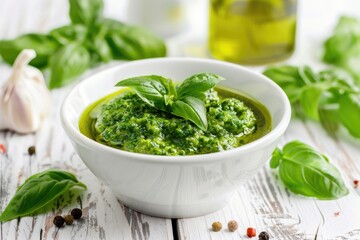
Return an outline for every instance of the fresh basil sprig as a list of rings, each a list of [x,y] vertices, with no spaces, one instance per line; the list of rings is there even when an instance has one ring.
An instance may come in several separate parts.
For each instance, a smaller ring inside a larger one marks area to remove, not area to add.
[[[60,170],[49,170],[30,176],[17,190],[14,196],[0,216],[0,222],[8,221],[20,217],[32,215],[47,205],[55,200],[71,188],[78,187],[86,189],[86,185],[78,181],[74,175],[68,172]]]
[[[271,161],[270,162],[270,167],[274,169],[279,168],[279,177],[286,187],[291,191],[295,193],[310,197],[313,197],[324,200],[331,200],[340,198],[348,194],[349,192],[344,183],[340,173],[335,166],[330,163],[328,158],[315,150],[310,146],[299,141],[292,141],[285,145],[282,150],[278,148],[273,152]]]
[[[338,70],[328,70],[317,73],[313,72],[308,66],[302,67],[288,66],[276,66],[265,69],[264,74],[270,78],[280,86],[286,93],[296,113],[300,116],[314,120],[319,121],[322,125],[330,134],[334,134],[340,125],[344,126],[355,138],[360,138],[360,131],[358,126],[358,122],[360,118],[360,90],[349,75],[342,71]]]
[[[49,34],[26,34],[12,40],[0,40],[0,54],[5,62],[13,64],[19,53],[24,49],[34,49],[38,55],[30,64],[39,68],[50,68],[50,73],[49,88],[55,88],[63,86],[71,82],[77,77],[91,67],[102,62],[108,62],[113,59],[130,60],[157,57],[162,57],[166,55],[166,47],[163,39],[156,36],[152,33],[140,27],[128,25],[112,19],[103,18],[103,0],[69,0],[70,4],[70,8],[69,15],[72,23],[52,30]]]
[[[176,88],[172,80],[161,76],[152,75],[129,78],[121,81],[116,84],[116,86],[124,86],[132,88],[143,101],[151,106],[191,121],[202,130],[206,131],[207,127],[206,109],[204,104],[205,92],[215,87],[217,83],[224,79],[217,75],[209,73],[198,73],[186,79]]]
[[[345,70],[349,72],[357,81],[360,86],[360,67],[359,69],[360,61],[360,20],[355,18],[346,16],[342,16],[339,20],[335,28],[332,36],[325,41],[324,46],[324,50],[323,61],[327,63],[332,64]]]

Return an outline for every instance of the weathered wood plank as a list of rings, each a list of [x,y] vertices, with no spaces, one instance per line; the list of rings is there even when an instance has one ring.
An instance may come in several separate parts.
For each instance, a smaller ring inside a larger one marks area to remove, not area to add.
[[[7,156],[1,156],[1,210],[3,210],[18,186],[28,177],[37,172],[52,168],[65,169],[74,173],[88,186],[88,190],[82,196],[82,200],[84,215],[83,219],[72,226],[61,229],[57,234],[57,239],[172,239],[171,220],[155,218],[139,214],[123,206],[114,196],[109,189],[96,179],[84,165],[74,152],[73,148],[61,127],[58,121],[59,103],[59,98],[63,97],[66,91],[58,91],[53,94],[54,105],[53,120],[46,123],[36,135],[19,135],[9,132],[0,133],[0,142],[5,144],[8,149]],[[1,224],[1,239],[39,239],[40,229],[43,229],[43,239],[51,239],[55,238],[56,228],[52,225],[52,220],[55,214],[66,214],[71,208],[80,206],[76,203],[61,209],[55,209],[50,213],[34,217],[26,217]],[[37,154],[30,157],[27,152],[28,147],[36,145]]]
[[[67,91],[58,91],[53,93],[54,107],[53,117],[58,120],[48,121],[36,135],[18,135],[10,132],[0,133],[0,142],[5,144],[8,148],[7,156],[2,156],[1,163],[1,210],[3,210],[18,186],[28,177],[37,172],[52,168],[65,169],[74,173],[87,185],[88,189],[82,197],[84,216],[82,220],[69,227],[62,228],[57,234],[57,239],[172,239],[171,220],[155,218],[139,214],[123,206],[114,196],[109,189],[96,179],[84,165],[74,152],[73,148],[58,122],[59,100]],[[66,214],[71,208],[80,206],[76,203],[61,209],[55,209],[50,213],[34,217],[26,217],[1,224],[1,239],[39,239],[40,229],[43,229],[43,239],[51,239],[55,238],[56,228],[52,225],[52,220],[55,214]],[[36,145],[37,154],[30,157],[27,152],[28,146]]]
[[[133,211],[123,206],[107,187],[98,180],[87,168],[75,153],[70,141],[61,127],[59,115],[62,99],[71,87],[68,87],[52,91],[52,111],[49,117],[40,130],[36,134],[19,135],[9,131],[0,132],[0,143],[6,145],[8,151],[6,155],[0,155],[0,211],[2,212],[20,184],[29,176],[40,171],[52,168],[64,169],[73,172],[83,182],[88,186],[88,190],[81,195],[83,211],[82,221],[76,221],[73,225],[61,228],[57,233],[52,221],[55,214],[67,214],[71,208],[80,206],[76,199],[71,205],[67,204],[62,208],[54,208],[48,213],[32,217],[24,217],[19,220],[14,220],[4,223],[0,223],[0,240],[17,239],[40,239],[40,233],[43,239],[134,239],[142,240],[153,239],[173,239],[171,220],[149,217]],[[40,32],[45,32],[52,28],[70,22],[67,16],[68,8],[68,1],[57,1],[35,0],[30,2],[26,0],[2,0],[0,4],[0,39],[15,37],[20,34],[33,31]],[[10,73],[10,68],[0,63],[0,86]],[[27,149],[31,146],[36,146],[37,153],[33,156],[28,156]],[[115,6],[119,5],[113,1]],[[108,4],[112,4],[110,0]]]
[[[323,201],[297,196],[288,192],[282,185],[277,178],[276,173],[271,171],[267,165],[260,172],[239,189],[229,204],[223,209],[207,216],[196,218],[179,220],[179,231],[181,239],[247,239],[246,232],[246,227],[253,227],[257,229],[258,233],[261,231],[266,231],[275,239],[360,239],[360,197],[352,186],[352,180],[343,174],[350,190],[350,195],[335,201]],[[300,139],[318,148],[317,144],[309,133],[320,133],[319,126],[310,130],[309,126],[299,121],[293,121],[282,140],[282,144],[295,139]],[[238,220],[239,226],[239,230],[234,233],[227,231],[227,222],[232,219]],[[213,221],[218,221],[222,222],[225,229],[220,232],[211,232],[211,225]],[[333,141],[323,136],[322,140]],[[339,163],[333,159],[335,164]],[[324,150],[319,147],[319,150]],[[338,166],[342,169],[341,165]]]

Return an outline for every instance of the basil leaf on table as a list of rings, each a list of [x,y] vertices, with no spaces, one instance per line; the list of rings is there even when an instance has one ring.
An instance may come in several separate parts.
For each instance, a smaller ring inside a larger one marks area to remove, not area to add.
[[[51,36],[42,34],[28,34],[17,37],[19,38],[11,40],[0,40],[0,54],[5,62],[9,64],[13,64],[16,58],[23,49],[34,49],[37,55],[36,58],[31,61],[30,64],[38,68],[42,68],[47,66],[49,57],[54,54],[54,52],[58,49],[59,45]]]
[[[175,115],[191,121],[195,123],[198,127],[204,131],[206,131],[206,130],[208,126],[206,114],[206,109],[204,105],[203,101],[197,98],[189,96],[185,97],[180,100],[175,101],[172,107],[172,113]]]
[[[299,73],[299,68],[294,66],[282,65],[284,66],[279,66],[271,67],[267,68],[263,73],[263,74],[271,79],[275,82],[284,90],[288,97],[290,102],[292,104],[299,100],[302,89],[301,89],[305,84],[301,77]]]
[[[317,121],[319,120],[319,104],[321,96],[323,92],[323,90],[315,86],[310,86],[306,88],[301,92],[299,101],[303,110],[304,114],[310,118]]]
[[[108,43],[112,50],[113,56],[116,59],[134,60],[138,59],[156,57],[162,57],[166,55],[166,47],[164,41],[160,38],[143,28],[135,26],[126,25],[122,23],[115,20],[109,19],[105,19],[100,22],[103,28],[107,29],[107,33],[105,37]]]
[[[309,67],[281,66],[275,66],[265,70],[263,74],[269,77],[283,89],[287,95],[296,113],[301,116],[307,118],[320,122],[324,128],[328,131],[330,135],[334,136],[334,131],[336,131],[341,124],[348,129],[349,133],[355,137],[360,138],[360,132],[355,120],[360,118],[359,107],[359,101],[356,100],[360,94],[360,90],[351,77],[343,71],[337,70],[326,70],[315,74]]]
[[[90,64],[91,59],[88,50],[84,46],[77,44],[70,44],[63,47],[50,58],[50,63],[51,75],[49,84],[49,88],[51,89],[65,85],[73,79],[87,70]]]
[[[360,129],[359,125],[360,117],[360,95],[350,95],[346,94],[346,95],[341,96],[339,103],[339,108],[338,112],[340,119],[342,123],[354,137],[360,138]]]
[[[88,188],[83,183],[79,182],[73,174],[60,170],[49,170],[34,175],[27,179],[17,190],[14,196],[0,216],[0,222],[8,221],[20,217],[29,216],[35,213],[39,210],[55,200],[71,188],[78,187],[85,189]]]
[[[166,56],[166,46],[164,40],[143,28],[135,26],[131,26],[112,19],[107,19],[103,17],[103,11],[104,5],[103,0],[69,0],[70,6],[69,14],[72,23],[55,29],[50,31],[49,35],[39,34],[26,34],[12,40],[0,40],[0,54],[6,63],[13,64],[20,51],[27,48],[36,50],[37,57],[29,63],[38,68],[50,68],[50,73],[49,88],[57,88],[69,83],[88,68],[92,67],[102,62],[106,63],[114,59],[127,60],[133,60],[146,58],[161,57]],[[166,100],[167,103],[173,101],[167,95]],[[74,50],[74,56],[71,56],[71,50]]]
[[[87,28],[85,26],[78,24],[74,24],[76,25],[68,25],[57,28],[51,31],[50,31],[49,35],[50,35],[58,42],[63,45],[69,44],[74,42],[78,42],[81,43],[85,41],[87,36],[88,32]]]
[[[208,123],[207,122],[206,110],[204,101],[205,97],[205,92],[213,88],[219,81],[224,80],[223,78],[214,74],[206,73],[199,73],[201,74],[196,74],[188,78],[181,83],[177,90],[171,79],[166,78],[154,75],[134,77],[123,80],[117,83],[116,86],[126,86],[132,88],[143,101],[151,106],[170,113],[188,120],[194,123],[198,127],[204,131],[206,131]]]
[[[103,0],[69,0],[70,6],[70,10],[69,12],[70,18],[73,24],[82,24],[87,26],[90,27],[95,23],[99,21],[103,16],[103,11],[104,5]]]
[[[334,34],[330,38],[325,41],[324,46],[324,50],[323,61],[337,66],[344,69],[353,75],[354,78],[357,79],[358,84],[360,84],[360,68],[358,67],[360,64],[360,20],[352,17],[342,16],[339,20],[334,30]]]
[[[270,167],[274,169],[276,168],[280,169],[278,173],[281,180],[288,189],[294,193],[310,197],[313,197],[324,200],[331,200],[340,198],[348,194],[349,192],[344,183],[340,173],[335,166],[330,163],[328,158],[315,150],[310,146],[299,141],[292,141],[285,145],[282,150],[278,148],[274,151],[270,163]]]
[[[186,96],[191,96],[196,97],[202,100],[205,99],[205,92],[215,87],[216,84],[225,79],[217,75],[210,73],[199,73],[201,74],[196,74],[184,80],[177,89],[178,94],[179,98],[182,98]]]
[[[95,31],[91,32],[90,37],[91,41],[92,42],[88,44],[88,49],[95,53],[98,57],[98,60],[106,63],[112,60],[113,58],[112,50],[105,37],[108,33],[108,29],[100,24],[97,24],[96,28],[95,26]]]

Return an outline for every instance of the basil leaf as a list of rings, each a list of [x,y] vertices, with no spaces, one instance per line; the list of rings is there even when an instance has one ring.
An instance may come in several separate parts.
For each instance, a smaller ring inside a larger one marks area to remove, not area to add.
[[[73,24],[81,24],[90,27],[97,22],[103,17],[103,11],[104,5],[103,0],[69,0],[70,6],[70,10],[69,12],[70,18]]]
[[[89,43],[89,49],[98,56],[98,60],[106,63],[113,59],[112,50],[109,45],[105,38],[107,33],[108,33],[108,29],[107,27],[100,24],[97,24],[95,31],[91,33],[91,43]]]
[[[108,43],[112,50],[113,58],[118,59],[133,60],[145,58],[162,57],[166,55],[166,47],[164,41],[150,32],[144,29],[139,27],[126,25],[122,23],[115,20],[109,19],[104,19],[101,23],[102,26],[107,29],[107,33],[105,37]]]
[[[81,43],[85,41],[88,33],[87,29],[85,26],[78,24],[74,24],[76,25],[68,25],[57,28],[53,30],[49,33],[54,39],[62,45],[64,45],[69,44],[73,42],[77,42]]]
[[[203,100],[205,99],[205,92],[215,87],[216,84],[225,79],[217,75],[210,73],[200,73],[192,76],[184,80],[180,85],[177,90],[179,99],[181,99],[188,96],[194,97]]]
[[[159,76],[153,75],[148,76],[142,76],[130,78],[121,81],[116,84],[116,86],[124,86],[131,87],[137,94],[142,100],[151,106],[166,111],[170,108],[166,106],[170,104],[167,102],[171,96],[176,97],[175,86],[174,88],[173,82],[169,79]],[[165,96],[167,96],[168,100],[165,100]]]
[[[111,48],[110,47],[105,39],[99,37],[95,37],[93,40],[91,50],[93,50],[99,57],[99,58],[101,61],[106,63],[112,60],[113,59],[112,52]]]
[[[313,197],[324,200],[331,200],[340,198],[348,194],[349,192],[343,181],[340,173],[335,166],[330,163],[328,158],[315,150],[310,146],[299,141],[292,141],[285,145],[282,151],[278,149],[274,151],[270,164],[271,168],[279,168],[279,175],[281,180],[288,189],[295,193],[310,197]]]
[[[328,93],[324,93],[321,99],[320,100],[318,112],[319,114],[319,120],[324,129],[333,137],[335,137],[335,134],[339,127],[340,123],[340,119],[338,115],[338,110],[339,106],[337,96]]]
[[[323,90],[315,86],[310,86],[301,91],[299,102],[305,115],[311,119],[318,121],[319,119],[319,103],[322,93],[323,95]]]
[[[54,54],[50,59],[50,63],[51,75],[49,85],[50,89],[57,88],[69,83],[76,77],[86,71],[90,64],[91,58],[90,60],[90,55],[88,51],[84,46],[77,44],[70,44],[63,47]]]
[[[189,120],[195,124],[197,126],[204,131],[206,131],[208,126],[207,121],[206,113],[206,109],[203,101],[199,99],[194,97],[188,96],[189,97],[185,97],[180,100],[175,101],[172,107],[172,112],[173,114],[183,118]]]
[[[33,66],[40,68],[46,67],[48,62],[49,57],[54,54],[54,52],[58,49],[59,45],[52,37],[47,35],[41,34],[26,34],[12,40],[0,40],[0,54],[6,63],[13,64],[16,58],[23,49],[34,49],[37,55],[35,59],[34,59],[29,63]]]
[[[317,74],[314,73],[310,67],[306,66],[302,67],[299,67],[298,70],[300,78],[302,79],[305,84],[309,84],[319,82],[319,78]]]
[[[338,114],[340,119],[342,123],[354,137],[360,138],[360,129],[359,125],[360,115],[360,96],[358,95],[353,95],[345,94],[340,97]]]
[[[285,65],[285,66],[270,67],[266,69],[263,73],[263,74],[271,79],[276,83],[284,90],[288,97],[290,102],[293,104],[297,101],[299,100],[302,89],[305,85],[304,80],[303,82],[302,78],[299,73],[299,69],[298,67],[290,66]]]
[[[48,204],[52,202],[71,188],[78,187],[86,189],[86,185],[78,181],[76,177],[70,173],[59,170],[49,170],[34,175],[27,179],[24,184],[20,186],[6,208],[0,216],[0,222],[8,221],[19,217],[28,216],[33,214]]]
[[[348,71],[360,83],[360,71],[359,67],[360,61],[360,21],[355,18],[342,16],[339,20],[337,26],[335,27],[333,36],[326,40],[324,44],[324,50],[323,61],[327,63],[333,64]]]
[[[360,95],[359,88],[348,74],[343,71],[336,69],[325,70],[319,73],[314,73],[309,67],[300,68],[288,66],[270,67],[264,73],[280,86],[286,93],[297,115],[319,121],[329,134],[333,136],[340,123],[344,125],[354,137],[360,138],[360,132],[356,126],[356,119],[360,119],[358,96]]]
[[[127,86],[132,88],[143,101],[153,107],[155,107],[161,110],[169,112],[175,115],[191,121],[204,131],[207,129],[207,120],[205,104],[202,99],[202,95],[205,95],[205,91],[207,91],[214,87],[216,83],[223,79],[223,78],[214,74],[207,73],[197,74],[185,80],[180,86],[177,91],[171,79],[170,79],[154,75],[136,77],[123,80],[117,83],[116,86]],[[191,85],[193,85],[194,91],[191,90]],[[179,96],[180,92],[180,89],[182,96]]]

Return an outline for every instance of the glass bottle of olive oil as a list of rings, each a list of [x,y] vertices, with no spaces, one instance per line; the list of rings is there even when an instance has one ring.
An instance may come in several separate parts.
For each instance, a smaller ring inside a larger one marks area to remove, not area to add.
[[[262,64],[281,60],[290,56],[294,50],[295,42],[297,0],[210,0],[209,44],[210,53],[216,58],[227,61],[252,65]]]

